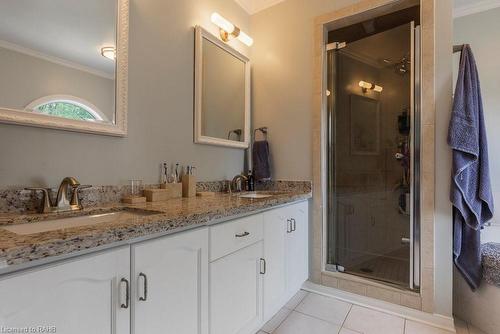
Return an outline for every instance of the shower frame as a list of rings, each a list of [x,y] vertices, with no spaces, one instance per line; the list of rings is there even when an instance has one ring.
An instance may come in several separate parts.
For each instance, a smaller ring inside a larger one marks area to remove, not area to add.
[[[421,226],[420,222],[421,198],[421,128],[422,124],[421,97],[421,28],[412,21],[410,25],[410,60],[412,68],[410,72],[410,122],[411,126],[410,135],[410,222],[410,245],[408,286],[410,290],[419,291],[421,282],[421,261],[420,257],[421,249]],[[326,122],[326,141],[324,150],[326,151],[326,204],[326,224],[334,224],[330,221],[334,218],[335,210],[332,199],[335,195],[333,177],[335,173],[334,158],[335,150],[333,150],[335,137],[332,116],[335,112],[336,82],[337,71],[335,57],[335,53],[346,46],[346,42],[326,44],[325,51],[325,80],[327,88],[334,88],[325,93],[326,106],[328,110]],[[325,270],[343,273],[344,268],[329,262],[331,255],[327,239],[333,238],[328,227],[325,239],[326,243]],[[391,285],[397,285],[372,277],[367,278]],[[326,75],[330,70],[331,76]],[[357,276],[364,277],[362,274]]]

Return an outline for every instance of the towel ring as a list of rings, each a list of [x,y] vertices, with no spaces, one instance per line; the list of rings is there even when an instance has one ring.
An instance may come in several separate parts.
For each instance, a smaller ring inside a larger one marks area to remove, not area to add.
[[[256,137],[257,131],[261,132],[263,135],[265,140],[267,140],[268,128],[269,127],[259,127],[261,128],[256,128],[253,133],[253,141],[255,141]]]

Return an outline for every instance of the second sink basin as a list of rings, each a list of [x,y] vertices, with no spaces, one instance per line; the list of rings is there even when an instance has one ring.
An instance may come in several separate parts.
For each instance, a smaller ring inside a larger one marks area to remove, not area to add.
[[[0,228],[20,235],[26,235],[57,230],[68,228],[78,227],[113,222],[130,219],[135,219],[160,213],[160,212],[144,210],[124,210],[120,211],[108,212],[99,214],[76,216],[62,218],[58,218],[30,223],[3,226]]]

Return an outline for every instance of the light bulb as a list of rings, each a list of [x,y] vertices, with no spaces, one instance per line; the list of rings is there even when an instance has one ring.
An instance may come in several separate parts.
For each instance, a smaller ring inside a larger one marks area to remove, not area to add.
[[[359,84],[360,87],[366,89],[370,89],[372,88],[372,84],[368,82],[362,81],[360,81]]]
[[[371,90],[375,91],[379,93],[383,91],[383,87],[378,85],[363,81],[359,81],[359,86],[364,90],[362,91],[366,92],[366,90]]]
[[[101,50],[101,54],[102,56],[111,60],[115,60],[116,58],[116,51],[115,47],[102,47]]]
[[[253,43],[253,39],[252,38],[242,31],[239,32],[238,38],[241,42],[250,47]]]
[[[230,34],[234,32],[235,28],[235,26],[230,22],[226,19],[216,12],[214,12],[211,16],[211,21],[220,28],[224,30]]]

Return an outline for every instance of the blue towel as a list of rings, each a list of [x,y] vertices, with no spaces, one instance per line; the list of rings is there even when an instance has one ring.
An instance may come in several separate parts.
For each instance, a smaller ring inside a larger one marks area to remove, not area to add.
[[[452,164],[451,200],[453,205],[454,241],[454,260],[455,264],[473,290],[478,288],[481,282],[482,276],[480,232],[486,222],[492,218],[494,209],[490,181],[487,143],[479,78],[475,61],[469,45],[465,45],[462,51],[452,114],[449,126],[448,143],[453,151]]]
[[[255,141],[253,145],[252,153],[253,161],[253,170],[255,178],[258,181],[270,180],[271,176],[270,155],[269,144],[267,140],[263,140],[261,141]]]

